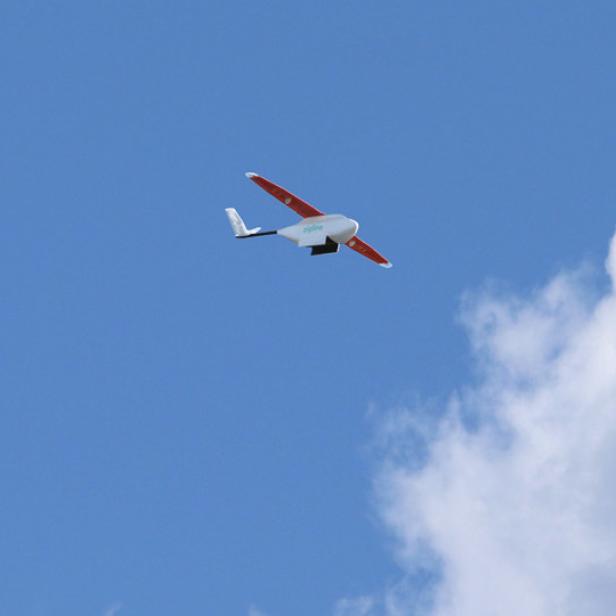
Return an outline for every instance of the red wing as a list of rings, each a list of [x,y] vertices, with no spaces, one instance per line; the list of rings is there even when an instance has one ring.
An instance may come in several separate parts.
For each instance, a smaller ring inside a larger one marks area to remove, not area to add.
[[[350,248],[362,255],[377,263],[383,267],[388,268],[392,267],[391,263],[377,251],[368,244],[361,240],[358,236],[355,236],[345,244]]]
[[[254,173],[250,172],[245,175],[267,192],[296,212],[296,213],[304,218],[323,215],[323,213],[298,197],[294,195],[285,189],[266,179]]]

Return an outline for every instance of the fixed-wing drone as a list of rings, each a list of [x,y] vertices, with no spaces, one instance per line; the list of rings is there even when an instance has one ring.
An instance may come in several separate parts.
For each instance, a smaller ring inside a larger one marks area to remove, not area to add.
[[[293,210],[304,219],[298,223],[278,230],[262,231],[260,226],[249,230],[235,208],[229,208],[225,210],[236,238],[241,239],[245,238],[277,234],[290,240],[300,247],[311,247],[311,255],[318,255],[338,252],[340,245],[344,244],[360,254],[365,256],[385,268],[389,268],[393,265],[376,250],[359,238],[356,234],[359,226],[356,221],[340,214],[333,214],[327,215],[283,188],[260,176],[255,173],[250,172],[245,175],[266,191]]]

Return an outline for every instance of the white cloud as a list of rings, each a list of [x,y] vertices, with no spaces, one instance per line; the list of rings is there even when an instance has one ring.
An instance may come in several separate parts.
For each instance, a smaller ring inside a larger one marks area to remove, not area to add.
[[[254,606],[250,606],[248,610],[248,616],[266,616],[266,614],[262,612]]]
[[[382,517],[396,539],[397,556],[409,580],[401,588],[388,592],[377,613],[442,616],[605,616],[616,610],[616,292],[616,234],[606,264],[613,286],[601,296],[582,273],[560,275],[526,299],[485,294],[465,301],[462,320],[468,329],[478,369],[478,382],[453,396],[438,422],[415,410],[397,413],[386,421],[386,461],[375,483]],[[421,576],[431,598],[427,606],[416,608],[417,576]],[[377,612],[367,598],[365,604],[336,614],[368,616]]]

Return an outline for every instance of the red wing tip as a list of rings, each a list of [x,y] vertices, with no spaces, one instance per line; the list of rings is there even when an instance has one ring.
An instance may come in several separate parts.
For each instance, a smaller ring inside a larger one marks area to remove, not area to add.
[[[390,262],[385,262],[387,263],[381,263],[379,264],[380,266],[388,269],[392,267],[394,265]]]
[[[246,172],[245,175],[247,178],[252,179],[260,176],[257,173],[253,172]]]

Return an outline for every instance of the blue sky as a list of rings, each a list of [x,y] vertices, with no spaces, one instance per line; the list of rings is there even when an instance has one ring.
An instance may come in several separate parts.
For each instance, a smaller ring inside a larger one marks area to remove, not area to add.
[[[246,614],[251,604],[271,616],[328,614],[339,597],[374,592],[401,576],[376,512],[371,491],[373,420],[366,417],[420,397],[438,399],[473,376],[466,334],[456,321],[461,295],[495,279],[523,292],[581,261],[601,262],[614,225],[616,6],[611,2],[485,2],[4,2],[0,8],[1,241],[2,302],[0,480],[3,490],[0,525],[2,611],[17,616],[104,614],[116,602],[123,614]],[[296,216],[243,177],[250,169],[276,181],[325,211],[345,213],[361,222],[361,235],[395,263],[388,272],[352,252],[315,258],[277,237],[235,243],[222,209],[236,206],[248,224],[273,228],[292,223]]]

